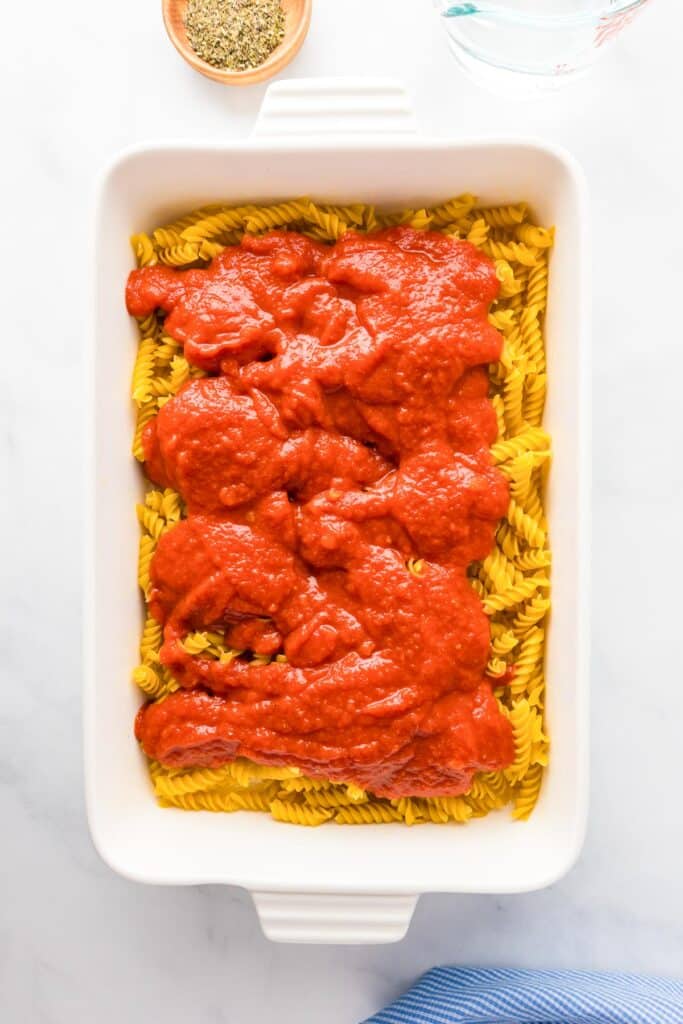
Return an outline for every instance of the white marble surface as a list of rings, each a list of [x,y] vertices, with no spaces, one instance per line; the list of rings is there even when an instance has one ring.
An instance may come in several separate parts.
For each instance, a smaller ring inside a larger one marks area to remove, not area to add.
[[[593,792],[589,834],[581,862],[568,878],[545,892],[509,898],[422,898],[408,938],[395,948],[285,948],[265,942],[245,894],[224,888],[164,889],[137,886],[115,877],[97,858],[86,831],[81,780],[80,683],[82,353],[85,345],[87,204],[95,171],[114,151],[132,142],[162,137],[244,136],[252,124],[264,89],[229,92],[191,73],[179,60],[162,32],[158,0],[118,0],[113,4],[40,0],[3,9],[2,102],[3,111],[2,378],[0,404],[3,498],[2,676],[0,773],[3,837],[0,853],[0,1018],[8,1024],[113,1024],[161,1019],[167,1024],[249,1022],[353,1024],[399,993],[424,969],[436,963],[510,963],[683,973],[683,907],[680,790],[681,723],[677,640],[680,636],[681,504],[683,497],[680,414],[683,347],[678,309],[681,288],[683,147],[677,103],[683,89],[683,8],[660,0],[610,52],[589,80],[531,105],[500,101],[480,92],[459,75],[440,38],[428,0],[317,0],[310,37],[288,75],[379,73],[401,76],[413,91],[423,129],[442,134],[517,131],[564,143],[583,161],[589,179],[594,223],[594,433]]]

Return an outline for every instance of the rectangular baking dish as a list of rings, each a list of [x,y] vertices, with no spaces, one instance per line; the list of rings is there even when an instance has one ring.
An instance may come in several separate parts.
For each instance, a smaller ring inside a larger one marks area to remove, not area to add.
[[[420,892],[513,893],[545,887],[567,872],[581,851],[587,811],[587,710],[589,358],[587,324],[586,207],[582,172],[567,154],[544,144],[519,139],[455,141],[420,137],[410,106],[401,86],[385,81],[329,79],[279,83],[268,90],[253,138],[245,142],[154,144],[127,151],[112,163],[98,187],[94,228],[94,301],[89,353],[90,398],[84,714],[87,807],[93,841],[104,860],[116,871],[136,881],[164,884],[227,883],[251,890],[265,933],[275,940],[321,942],[389,942],[404,936]],[[553,755],[537,809],[527,823],[514,823],[504,811],[463,827],[386,825],[308,829],[280,824],[265,815],[190,813],[157,807],[131,726],[141,697],[128,680],[136,660],[142,610],[136,583],[138,530],[133,507],[143,491],[140,471],[130,454],[134,412],[127,399],[137,333],[124,308],[123,289],[132,261],[128,237],[209,201],[270,202],[305,194],[326,202],[362,201],[390,207],[429,205],[464,191],[474,191],[485,204],[528,199],[540,223],[557,225],[557,243],[552,257],[547,329],[549,380],[546,426],[553,436],[554,456],[547,497],[553,553],[553,608],[547,650],[548,720]]]

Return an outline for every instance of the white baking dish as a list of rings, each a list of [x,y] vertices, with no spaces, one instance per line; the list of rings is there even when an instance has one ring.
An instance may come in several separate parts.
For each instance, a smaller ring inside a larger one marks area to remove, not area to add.
[[[86,597],[85,741],[87,805],[92,836],[101,856],[115,871],[138,881],[167,884],[231,883],[251,890],[266,935],[279,940],[325,942],[385,942],[403,937],[420,892],[508,893],[541,888],[560,878],[574,862],[582,845],[587,807],[588,432],[589,428],[586,230],[583,176],[571,158],[551,147],[523,140],[452,141],[419,137],[408,102],[400,87],[387,82],[326,80],[282,83],[269,88],[253,139],[240,143],[179,143],[139,147],[118,157],[103,178],[97,199],[94,253],[94,324],[89,346],[92,390]],[[553,610],[548,649],[548,717],[553,756],[537,809],[528,823],[514,823],[504,811],[464,827],[429,825],[300,828],[277,823],[265,815],[190,813],[156,807],[132,729],[140,696],[128,682],[136,657],[142,611],[136,584],[138,530],[133,507],[143,488],[139,469],[129,454],[134,415],[127,398],[137,334],[124,309],[123,288],[132,261],[128,239],[133,230],[147,229],[207,201],[268,202],[304,194],[332,202],[363,201],[394,207],[428,205],[463,191],[474,191],[488,204],[527,198],[541,222],[557,225],[557,244],[553,255],[547,329],[549,388],[546,423],[554,438],[554,460],[547,499],[553,548]]]

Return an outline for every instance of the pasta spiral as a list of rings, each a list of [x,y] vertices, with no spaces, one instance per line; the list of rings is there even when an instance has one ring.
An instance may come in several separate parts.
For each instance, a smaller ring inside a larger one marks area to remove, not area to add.
[[[495,260],[506,260],[510,262],[523,264],[523,266],[532,267],[537,264],[539,256],[538,249],[517,241],[499,242],[492,239],[487,239],[481,245],[484,251]]]
[[[232,792],[203,791],[203,792],[181,794],[170,797],[160,797],[159,802],[164,806],[174,806],[186,810],[204,810],[216,813],[221,812],[230,812],[243,809],[236,803],[235,796]]]
[[[519,693],[527,693],[528,683],[537,670],[542,668],[545,637],[544,630],[536,626],[532,626],[522,641],[515,658],[514,678],[511,687],[513,697]]]
[[[131,241],[137,264],[140,267],[152,265],[157,262],[155,248],[153,241],[147,234],[141,233],[132,236]]]
[[[305,217],[308,222],[320,228],[324,239],[332,241],[337,239],[343,235],[348,229],[348,225],[336,212],[328,212],[311,202],[308,206]]]
[[[238,207],[234,209],[225,208],[200,219],[196,222],[187,226],[180,235],[183,241],[196,244],[205,241],[213,241],[230,237],[235,230],[243,228],[251,211],[251,207]]]
[[[476,219],[467,234],[467,241],[479,247],[483,247],[487,242],[489,229],[486,221],[482,218]]]
[[[486,208],[481,209],[479,212],[480,216],[492,227],[499,228],[506,228],[521,224],[524,220],[527,214],[528,209],[527,204],[523,203],[518,204]]]
[[[148,665],[144,664],[134,669],[132,676],[134,683],[149,697],[154,700],[158,700],[172,692],[178,688],[178,684],[174,681],[169,682]]]
[[[476,198],[470,194],[464,194],[431,209],[432,223],[433,227],[444,227],[449,225],[468,215],[472,209],[476,206]],[[482,210],[481,214],[486,220],[486,211]]]
[[[446,814],[448,819],[460,823],[466,823],[472,816],[472,806],[465,797],[438,797],[431,800],[424,800],[425,805],[435,805],[441,812]]]
[[[530,547],[543,547],[545,543],[545,532],[536,519],[524,511],[512,497],[506,517],[511,526]]]
[[[275,820],[305,826],[317,826],[322,824],[333,816],[333,812],[328,809],[316,808],[303,804],[277,799],[270,802],[270,812]]]
[[[401,821],[401,814],[387,802],[376,802],[357,805],[349,805],[341,808],[335,813],[334,820],[340,824],[377,824]]]
[[[140,653],[141,661],[146,665],[153,665],[158,663],[159,659],[158,654],[162,640],[162,626],[151,616],[147,616],[144,627],[140,643]]]
[[[470,790],[465,798],[472,811],[472,816],[478,817],[505,806],[510,801],[510,785],[503,772],[497,773],[481,773],[475,776]]]
[[[515,234],[518,240],[530,247],[543,249],[551,247],[553,243],[553,230],[526,223],[524,224],[518,224],[515,230]]]
[[[543,773],[543,768],[539,765],[533,765],[520,784],[515,794],[512,815],[514,819],[523,820],[528,818],[536,805],[540,792]]]
[[[241,789],[231,792],[231,799],[236,810],[241,810],[267,812],[271,810],[271,806],[273,802],[274,792],[274,787],[267,787],[264,789],[253,788],[249,789]]]
[[[170,798],[211,789],[223,783],[230,778],[229,766],[213,769],[195,769],[175,775],[158,775],[155,781],[155,790],[159,796]]]
[[[246,230],[250,233],[272,230],[295,222],[304,220],[309,213],[310,201],[305,199],[301,199],[296,201],[274,205],[269,207],[253,208],[246,219]]]
[[[337,787],[331,787],[323,789],[308,791],[307,802],[310,806],[332,809],[357,804],[363,802],[353,798],[346,789],[340,789]]]
[[[527,288],[527,301],[530,306],[534,306],[537,310],[542,311],[545,309],[547,300],[548,276],[548,269],[547,264],[544,260],[538,262],[535,266],[530,269]]]
[[[534,427],[528,427],[515,437],[503,439],[492,446],[491,453],[495,463],[500,464],[514,458],[528,451],[549,451],[549,437],[542,429]]]

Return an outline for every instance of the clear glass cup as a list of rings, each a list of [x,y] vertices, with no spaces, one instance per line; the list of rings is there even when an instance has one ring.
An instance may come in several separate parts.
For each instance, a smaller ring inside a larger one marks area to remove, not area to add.
[[[497,92],[525,95],[554,90],[587,71],[603,50],[626,27],[650,0],[474,0],[467,2],[452,0],[432,0],[440,12],[452,52],[463,69],[480,84]]]

